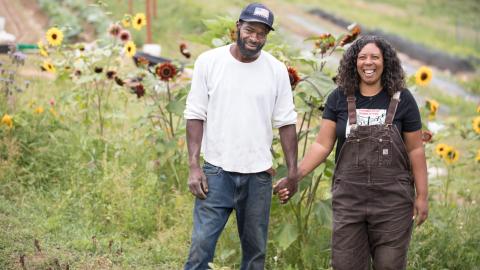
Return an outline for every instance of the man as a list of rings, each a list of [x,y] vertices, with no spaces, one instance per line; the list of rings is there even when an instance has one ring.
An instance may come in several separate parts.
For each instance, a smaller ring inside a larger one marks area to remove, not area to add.
[[[273,29],[274,14],[262,4],[255,3],[249,5],[242,11],[237,24],[237,43],[210,50],[200,55],[195,64],[191,88],[187,101],[185,116],[187,120],[187,140],[190,172],[188,185],[192,194],[196,196],[191,249],[185,269],[208,269],[208,265],[213,259],[216,243],[231,213],[235,208],[238,230],[242,248],[241,269],[263,269],[265,260],[267,236],[272,188],[272,159],[270,150],[273,136],[271,128],[279,128],[280,138],[287,162],[289,190],[297,190],[296,177],[297,145],[295,124],[296,118],[288,73],[285,65],[266,52],[262,50],[269,32]],[[199,164],[199,155],[201,147],[205,162],[202,170]]]

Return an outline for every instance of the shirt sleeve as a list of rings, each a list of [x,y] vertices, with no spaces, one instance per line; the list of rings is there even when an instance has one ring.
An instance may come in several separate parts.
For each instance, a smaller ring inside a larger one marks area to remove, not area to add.
[[[287,125],[296,124],[297,118],[297,114],[294,109],[295,109],[293,100],[293,96],[288,73],[286,66],[283,66],[280,72],[279,77],[277,81],[277,94],[274,107],[272,121],[274,128],[279,128]]]
[[[205,62],[201,56],[197,58],[194,66],[193,75],[191,84],[191,88],[186,101],[186,107],[184,113],[184,119],[194,119],[206,121],[207,117],[208,98],[207,75],[207,66]]]
[[[337,104],[338,90],[339,89],[335,90],[328,96],[324,111],[322,117],[324,119],[333,120],[331,121],[337,122]]]
[[[401,101],[405,102],[404,106],[406,106],[406,112],[404,117],[402,120],[402,128],[404,132],[411,132],[419,130],[422,128],[422,123],[419,109],[415,100],[413,96],[409,90],[405,89],[402,93],[401,97]]]

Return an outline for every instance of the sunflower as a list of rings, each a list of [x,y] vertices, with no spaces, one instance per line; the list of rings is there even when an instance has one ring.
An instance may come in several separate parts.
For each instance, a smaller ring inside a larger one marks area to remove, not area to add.
[[[125,83],[122,79],[117,76],[115,76],[114,79],[117,85],[119,86],[123,86]]]
[[[147,21],[144,13],[138,13],[133,17],[132,21],[132,25],[136,30],[140,30],[142,27],[146,25]]]
[[[107,78],[111,80],[115,78],[114,77],[116,76],[116,71],[112,70],[108,70],[106,73]]]
[[[41,106],[37,106],[39,107],[35,108],[34,112],[37,114],[42,114],[44,112],[44,108]]]
[[[131,87],[131,91],[138,96],[136,97],[139,98],[140,98],[145,95],[145,90],[143,84],[139,83],[136,84],[132,86]]]
[[[131,15],[127,14],[125,14],[123,20],[122,18],[121,22],[124,28],[130,27],[131,23]]]
[[[291,84],[292,90],[294,90],[296,86],[300,81],[301,80],[296,69],[294,67],[288,66],[290,67],[287,67],[290,83]]]
[[[134,42],[133,41],[129,41],[125,44],[125,48],[124,46],[126,52],[129,57],[133,57],[135,55],[136,51],[136,46]]]
[[[184,43],[181,43],[179,47],[180,49],[181,54],[188,59],[191,57],[191,54],[187,47],[188,46]]]
[[[116,24],[111,24],[108,30],[108,32],[111,36],[116,37],[117,37],[122,30],[121,26],[115,23]]]
[[[7,127],[12,128],[13,126],[13,120],[11,116],[7,114],[4,114],[4,115],[1,120],[1,124],[5,124]]]
[[[42,41],[38,41],[37,44],[39,51],[40,55],[43,55],[41,56],[47,57],[48,55],[48,53]]]
[[[431,118],[435,117],[435,116],[437,112],[439,107],[439,103],[435,100],[431,99],[427,99],[426,102],[426,106],[430,113],[429,115]]]
[[[63,34],[61,30],[55,27],[52,27],[47,31],[46,36],[48,43],[52,46],[57,46],[61,45],[63,38]]]
[[[478,134],[480,134],[480,116],[478,116],[474,118],[472,122],[473,128],[474,131]]]
[[[177,71],[176,67],[172,64],[168,62],[166,62],[156,67],[155,72],[160,78],[163,81],[168,81],[174,78],[177,73]]]
[[[96,66],[95,68],[94,66],[94,72],[97,73],[102,73],[103,72],[103,68],[101,67]]]
[[[54,65],[53,64],[46,60],[47,61],[44,61],[42,66],[41,69],[50,73],[55,73],[56,71],[56,69]]]
[[[476,111],[478,113],[480,113],[480,105],[478,105]]]
[[[344,46],[354,41],[358,36],[361,32],[361,29],[359,25],[355,23],[350,25],[347,28],[350,33],[345,35],[340,41],[339,45],[343,47]]]
[[[446,164],[452,164],[459,160],[459,153],[456,149],[452,147],[448,147],[445,152],[443,158],[444,156],[444,160],[448,163]]]
[[[441,143],[436,146],[435,151],[438,156],[443,157],[446,151],[446,150],[450,148],[448,145]]]
[[[130,41],[131,37],[130,32],[127,30],[122,30],[119,35],[120,40],[125,43],[129,41]]]
[[[422,86],[427,86],[431,80],[432,78],[432,71],[429,67],[425,66],[423,66],[419,68],[415,75],[415,81],[417,85]]]

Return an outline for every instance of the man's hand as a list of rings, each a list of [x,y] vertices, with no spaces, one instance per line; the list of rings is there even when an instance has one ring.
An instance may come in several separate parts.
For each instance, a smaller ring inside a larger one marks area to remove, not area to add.
[[[208,186],[207,179],[205,175],[200,167],[193,167],[195,168],[190,168],[188,184],[190,192],[198,198],[204,200],[202,199],[206,199],[208,191]]]
[[[416,225],[418,226],[420,225],[427,219],[428,215],[428,200],[423,198],[417,197],[414,204],[414,217],[413,217],[416,221]]]
[[[296,177],[285,177],[276,182],[273,188],[274,192],[274,194],[277,194],[279,198],[281,203],[284,204],[297,192],[298,188],[298,178]]]

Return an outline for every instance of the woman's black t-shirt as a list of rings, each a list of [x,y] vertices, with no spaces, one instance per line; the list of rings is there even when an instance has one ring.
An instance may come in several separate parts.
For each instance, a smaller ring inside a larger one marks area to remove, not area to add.
[[[355,92],[356,99],[357,117],[357,125],[376,125],[385,123],[386,112],[390,102],[391,98],[386,91],[380,91],[377,95],[369,97],[361,95],[360,90]],[[328,119],[336,122],[336,129],[337,143],[335,159],[336,162],[349,130],[348,121],[348,113],[346,96],[343,90],[337,88],[328,96],[327,101],[323,115],[323,119]],[[393,123],[395,124],[401,134],[404,132],[411,132],[420,130],[422,126],[420,114],[416,101],[408,89],[404,89],[401,93],[399,102]]]

